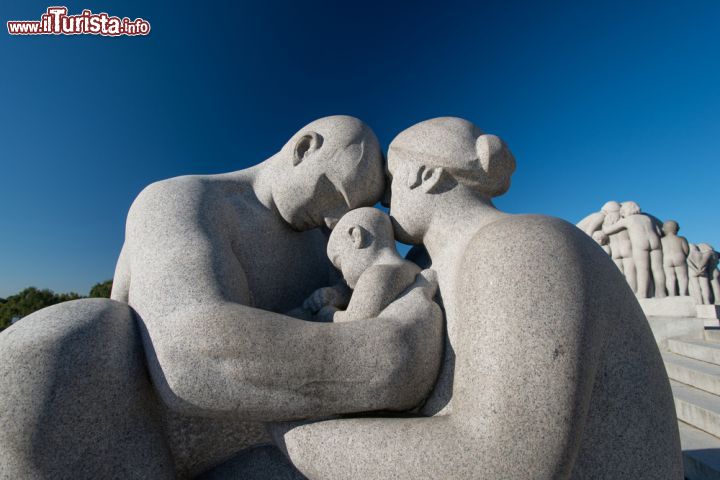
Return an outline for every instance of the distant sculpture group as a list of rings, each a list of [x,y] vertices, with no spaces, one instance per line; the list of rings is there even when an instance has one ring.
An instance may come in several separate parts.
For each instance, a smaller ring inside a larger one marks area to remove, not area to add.
[[[720,304],[720,272],[718,266],[720,255],[713,247],[706,243],[694,244],[688,242],[686,238],[678,236],[679,226],[673,219],[662,222],[652,215],[642,213],[638,203],[631,201],[622,202],[608,201],[599,211],[586,217],[576,225],[594,239],[613,260],[625,277],[628,283],[639,298],[662,298],[668,296],[692,296],[697,304]]]

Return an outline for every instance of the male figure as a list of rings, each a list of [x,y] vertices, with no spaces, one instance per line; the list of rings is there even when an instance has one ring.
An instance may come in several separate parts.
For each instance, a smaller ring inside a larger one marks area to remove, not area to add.
[[[714,250],[710,245],[703,243],[697,245],[690,243],[687,260],[689,275],[689,288],[690,294],[695,300],[697,304],[713,304],[713,294],[710,280],[713,275],[710,268],[713,262]]]
[[[655,297],[666,297],[665,276],[663,266],[663,255],[659,229],[650,217],[641,213],[639,205],[629,200],[621,205],[621,214],[622,218],[613,224],[603,227],[603,231],[609,235],[627,229],[632,247],[632,257],[636,271],[637,285],[636,295],[641,298],[648,298],[651,294],[654,280]]]
[[[442,324],[438,319],[433,287],[425,278],[379,317],[340,325],[299,321],[277,313],[297,305],[315,289],[333,283],[324,234],[317,227],[334,224],[348,209],[375,204],[384,190],[382,157],[376,137],[366,125],[353,117],[337,116],[314,121],[292,137],[276,155],[250,169],[220,175],[180,177],[149,185],[135,200],[128,216],[126,238],[117,268],[111,301],[80,301],[44,309],[0,334],[0,478],[174,478],[173,463],[157,412],[165,408],[177,415],[210,417],[227,420],[277,421],[373,410],[403,410],[416,406],[429,393],[436,377],[442,349]]]
[[[632,255],[632,246],[629,234],[626,230],[620,230],[610,235],[608,235],[611,255],[613,260],[618,268],[624,275],[633,292],[637,292],[637,281],[635,264]],[[620,204],[616,202],[608,202],[608,208],[600,230],[604,233],[604,228],[609,228],[621,219],[620,208]]]
[[[677,235],[679,228],[679,224],[671,219],[663,223],[663,228],[664,235],[661,239],[663,255],[663,265],[665,272],[668,295],[673,296],[688,296],[688,274],[687,259],[689,252],[689,246],[686,238]]]
[[[344,215],[333,230],[328,241],[328,256],[336,268],[341,271],[348,286],[354,290],[346,310],[341,310],[331,303],[315,306],[320,308],[320,317],[326,317],[333,322],[343,322],[377,317],[409,287],[413,284],[421,270],[416,264],[401,257],[396,249],[392,225],[389,216],[380,210],[372,207],[367,207],[353,210]],[[425,275],[434,275],[428,270]]]
[[[609,238],[602,230],[598,230],[592,233],[592,237],[601,248],[610,256],[612,256],[611,246],[609,244]]]
[[[589,237],[563,221],[535,215],[507,215],[495,209],[490,199],[507,191],[515,164],[512,156],[500,138],[483,133],[471,123],[458,118],[439,118],[422,122],[400,133],[390,145],[387,162],[392,179],[391,215],[398,240],[426,246],[438,277],[447,319],[448,348],[438,384],[422,410],[431,418],[348,418],[301,425],[275,434],[296,466],[312,480],[381,479],[618,479],[654,480],[683,478],[680,446],[671,390],[658,349],[638,302],[613,264]]]
[[[608,201],[603,206],[599,212],[596,212],[589,215],[575,225],[587,234],[587,235],[592,236],[595,231],[601,230],[606,215],[610,212],[615,211],[619,211],[620,207],[619,203],[615,201]]]
[[[709,263],[709,275],[712,293],[713,293],[713,304],[720,304],[720,270],[718,270],[718,265],[720,262],[720,252],[714,251],[714,249]]]

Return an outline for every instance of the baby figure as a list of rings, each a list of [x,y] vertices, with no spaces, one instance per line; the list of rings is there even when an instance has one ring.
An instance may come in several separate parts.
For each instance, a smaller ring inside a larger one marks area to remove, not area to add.
[[[312,305],[312,310],[317,310],[318,319],[324,321],[343,322],[376,317],[414,283],[421,270],[416,264],[402,258],[396,250],[394,234],[389,216],[376,208],[368,207],[353,210],[344,215],[337,224],[330,235],[327,248],[328,257],[336,268],[341,271],[347,285],[354,290],[345,311],[341,310],[338,305],[322,300],[322,295],[312,295],[308,299]],[[422,272],[431,282],[432,270],[427,270]]]

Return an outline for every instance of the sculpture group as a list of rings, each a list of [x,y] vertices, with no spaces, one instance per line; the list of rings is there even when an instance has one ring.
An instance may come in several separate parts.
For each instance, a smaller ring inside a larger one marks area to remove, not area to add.
[[[336,116],[313,121],[291,137],[277,154],[251,168],[225,174],[181,177],[154,183],[141,192],[128,213],[125,242],[117,266],[111,300],[88,299],[52,306],[25,318],[0,334],[0,478],[395,479],[679,479],[683,478],[678,431],[671,391],[657,346],[633,291],[601,248],[572,224],[546,216],[505,214],[494,207],[491,199],[508,191],[516,161],[505,143],[465,120],[449,117],[427,120],[401,131],[388,147],[386,163],[377,139],[368,126],[354,117]],[[393,239],[425,248],[418,265],[397,255]],[[657,265],[660,243],[647,245],[632,261]],[[371,207],[382,199],[390,207],[389,216]],[[617,233],[636,228],[627,215]]]
[[[639,205],[632,201],[623,202],[609,201],[599,211],[584,218],[576,225],[598,243],[613,260],[625,277],[629,285],[639,298],[675,296],[691,296],[697,304],[720,304],[720,273],[718,266],[720,254],[707,243],[693,244],[677,234],[680,226],[673,219],[662,222],[655,217],[641,212]]]

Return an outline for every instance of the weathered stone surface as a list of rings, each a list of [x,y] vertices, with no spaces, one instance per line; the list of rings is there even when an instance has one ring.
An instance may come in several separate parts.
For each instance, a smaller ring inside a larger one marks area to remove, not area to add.
[[[197,480],[307,480],[307,478],[297,471],[277,447],[270,445],[261,445],[244,450],[226,462],[197,477]]]
[[[365,124],[351,117],[328,117],[304,127],[274,156],[251,169],[220,175],[183,177],[159,182],[145,189],[132,205],[112,296],[124,302],[83,300],[43,310],[0,334],[0,468],[3,478],[183,478],[204,470],[203,478],[284,479],[473,479],[477,478],[678,479],[682,477],[678,434],[669,382],[644,314],[622,275],[598,244],[568,223],[548,217],[504,214],[490,200],[508,190],[516,161],[505,143],[461,118],[440,118],[423,122],[399,134],[389,147],[391,221],[396,239],[425,247],[432,274],[395,257],[386,216],[365,210],[371,223],[358,222],[351,210],[374,205],[384,191],[382,156],[376,138]],[[305,322],[279,313],[295,310],[333,291],[340,304],[339,278],[326,255],[327,235],[317,227],[340,225],[332,236],[350,242],[334,257],[360,303],[374,304],[346,323]],[[609,216],[624,214],[622,231],[631,239],[633,208],[611,205],[591,221],[605,231]],[[380,257],[392,258],[399,271],[383,272],[362,291],[363,276],[378,266]],[[278,447],[256,446],[231,454],[264,437],[259,429],[245,421],[266,422]],[[607,244],[623,266],[642,261],[611,238]],[[445,332],[435,295],[438,285],[446,318]],[[642,252],[653,266],[652,244]]]
[[[278,153],[250,169],[225,174],[180,177],[151,184],[137,197],[128,215],[125,241],[114,280],[112,299],[130,304],[109,303],[125,313],[128,325],[117,347],[125,357],[112,368],[99,361],[104,369],[85,375],[86,363],[74,368],[73,358],[97,358],[107,346],[105,310],[51,310],[38,313],[39,319],[61,314],[62,321],[54,320],[42,356],[32,351],[33,318],[0,335],[5,345],[22,338],[6,351],[4,368],[14,373],[0,379],[0,386],[10,413],[29,405],[28,411],[2,417],[11,427],[2,432],[8,439],[0,449],[4,465],[14,478],[32,478],[37,469],[28,457],[44,455],[40,477],[106,478],[120,456],[145,479],[189,475],[227,457],[233,448],[241,449],[259,436],[245,421],[279,421],[377,410],[402,411],[419,405],[433,387],[442,354],[442,319],[432,297],[438,286],[421,276],[379,316],[345,323],[330,324],[302,321],[281,314],[298,307],[318,287],[333,287],[340,279],[326,255],[327,235],[320,228],[332,227],[349,209],[374,205],[386,190],[382,155],[375,134],[357,118],[338,116],[316,120],[296,133]],[[150,404],[157,396],[163,404],[170,437],[161,432],[159,414],[137,404],[145,396]],[[63,442],[57,452],[77,452],[61,460],[54,454],[26,448],[34,443],[51,446]],[[69,382],[61,397],[48,390],[58,377]],[[43,441],[37,439],[37,418],[58,418],[43,425]],[[133,442],[123,453],[108,453],[108,444],[120,446]],[[68,379],[92,378],[100,379],[79,386]],[[75,321],[82,325],[82,342],[76,342]],[[207,428],[213,421],[198,418],[216,419],[223,429]],[[87,424],[98,425],[92,436],[86,433]],[[97,398],[104,411],[91,407]],[[79,463],[78,454],[91,460]]]
[[[636,299],[607,255],[589,238],[569,224],[549,217],[504,214],[493,207],[490,198],[506,191],[515,162],[506,146],[496,137],[486,135],[462,119],[442,118],[423,122],[400,134],[390,146],[388,158],[392,182],[391,214],[398,239],[426,246],[438,278],[447,320],[447,347],[441,376],[423,411],[433,417],[397,418],[347,418],[278,426],[273,435],[299,470],[311,479],[524,478],[632,478],[637,479],[682,478],[679,440],[670,387],[657,346]]]
[[[147,374],[135,316],[126,304],[104,299],[83,299],[46,308],[27,317],[0,334],[0,479],[40,479],[63,478],[85,479],[114,478],[174,478],[172,457],[163,433],[159,405]]]
[[[663,298],[639,298],[638,301],[644,312],[649,317],[655,316],[678,317],[697,317],[697,306],[695,300],[689,296],[672,296]]]

